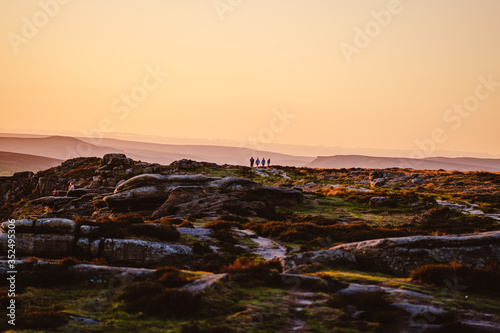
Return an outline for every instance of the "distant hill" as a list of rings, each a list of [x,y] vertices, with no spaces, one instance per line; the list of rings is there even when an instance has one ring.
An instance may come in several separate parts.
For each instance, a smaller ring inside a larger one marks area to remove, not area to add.
[[[51,137],[37,138],[1,137],[0,138],[0,146],[4,151],[41,156],[64,160],[77,157],[88,157],[97,156],[102,157],[105,153],[122,152],[114,148],[97,146],[86,142],[76,138],[61,136],[49,136]]]
[[[220,164],[248,165],[249,157],[271,159],[271,163],[275,165],[301,166],[312,161],[315,157],[307,156],[297,156],[245,148],[222,146],[200,145],[184,145],[162,144],[113,139],[91,140],[84,138],[77,138],[62,136],[54,136],[38,138],[4,137],[0,137],[0,146],[2,150],[17,153],[37,155],[64,160],[76,157],[89,157],[94,156],[101,157],[107,153],[123,153],[133,159],[152,163],[169,164],[175,160],[186,159],[209,162]]]
[[[306,165],[307,167],[316,168],[363,168],[382,169],[398,167],[399,168],[409,168],[418,169],[437,170],[442,169],[446,170],[469,171],[483,171],[500,172],[500,159],[473,158],[465,157],[460,158],[438,157],[432,157],[421,159],[382,157],[377,157],[358,155],[337,155],[335,156],[321,156]]]
[[[25,171],[31,171],[35,172],[53,167],[61,164],[63,160],[44,157],[40,156],[25,154],[6,152],[0,151],[0,176],[10,176],[16,172]]]

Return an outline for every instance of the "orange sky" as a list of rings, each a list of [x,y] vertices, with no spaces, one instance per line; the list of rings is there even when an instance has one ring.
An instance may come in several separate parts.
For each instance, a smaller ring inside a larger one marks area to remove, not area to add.
[[[500,155],[500,0],[392,0],[388,1],[300,0],[175,0],[60,0],[20,1],[0,0],[0,88],[1,132],[77,133],[92,136],[126,133],[184,138],[205,138],[227,140],[244,146],[253,140],[264,149],[273,144],[291,144],[354,147],[405,150],[414,157],[434,155],[443,150]]]

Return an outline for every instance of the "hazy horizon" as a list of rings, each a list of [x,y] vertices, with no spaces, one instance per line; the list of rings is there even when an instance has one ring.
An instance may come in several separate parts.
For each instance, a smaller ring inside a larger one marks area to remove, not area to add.
[[[105,139],[114,139],[126,141],[157,144],[178,145],[199,145],[229,147],[240,147],[241,142],[228,140],[201,138],[184,138],[166,137],[142,135],[134,135],[126,133],[113,133],[113,136],[108,136],[101,138],[88,138],[77,132],[47,132],[47,133],[32,131],[31,133],[7,132],[0,130],[0,137],[47,137],[56,136],[80,138],[92,144],[99,146],[105,146]],[[263,150],[275,153],[299,156],[308,156],[313,158],[324,156],[347,155],[359,155],[377,157],[395,157],[404,158],[412,152],[405,150],[377,149],[373,148],[351,147],[343,147],[339,146],[335,147],[276,144],[270,144],[263,147]],[[458,158],[462,157],[483,158],[500,158],[500,154],[477,153],[469,152],[459,152],[436,150],[434,155],[427,157],[445,157]]]
[[[151,0],[146,3],[134,0],[100,2],[49,0],[16,2],[0,0],[1,34],[0,45],[5,52],[0,53],[2,132],[48,133],[94,138],[102,136],[126,139],[169,140],[185,144],[205,141],[292,154],[313,156],[365,151],[385,152],[386,156],[414,157],[447,156],[500,157],[500,132],[496,128],[500,122],[500,24],[500,2],[493,0],[420,2],[405,0],[373,1],[369,3],[354,1],[287,1],[261,2],[216,0],[183,2]]]

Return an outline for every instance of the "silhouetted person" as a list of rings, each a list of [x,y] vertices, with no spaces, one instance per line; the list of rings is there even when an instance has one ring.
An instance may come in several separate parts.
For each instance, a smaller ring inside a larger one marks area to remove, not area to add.
[[[70,182],[70,184],[68,188],[68,190],[66,194],[66,198],[70,192],[76,189],[75,188],[75,187],[73,182]]]
[[[254,160],[255,161],[253,157],[251,157],[250,160],[250,165],[252,168],[254,164]]]
[[[269,167],[271,162],[269,158],[267,161],[268,168]]]
[[[256,167],[258,168],[260,164],[260,161],[258,157],[256,161],[255,164],[256,162]]]
[[[265,166],[266,161],[265,158],[262,158],[262,167],[266,167]]]
[[[52,194],[54,196],[59,196],[60,195],[58,190],[56,189],[55,188]]]

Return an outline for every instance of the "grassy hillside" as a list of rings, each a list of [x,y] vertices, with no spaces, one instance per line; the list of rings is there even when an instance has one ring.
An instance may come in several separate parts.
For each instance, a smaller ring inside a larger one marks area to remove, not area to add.
[[[16,153],[6,152],[0,152],[0,176],[10,176],[16,172],[27,171],[31,171],[35,172],[49,168],[61,164],[62,160],[27,154]]]

